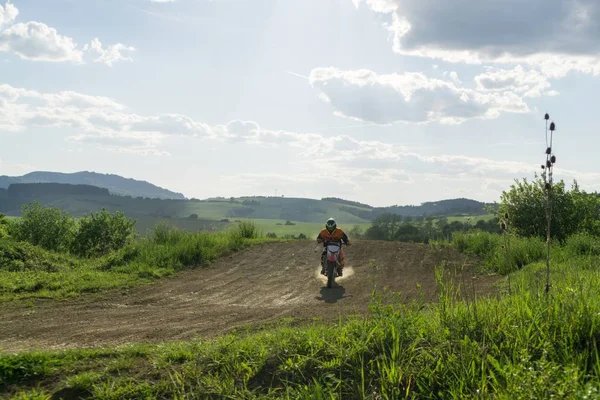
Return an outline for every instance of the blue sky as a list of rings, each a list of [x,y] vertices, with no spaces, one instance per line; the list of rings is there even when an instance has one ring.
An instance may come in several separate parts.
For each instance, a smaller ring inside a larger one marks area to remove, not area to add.
[[[600,145],[596,132],[595,100],[600,89],[600,4],[593,0],[526,0],[444,2],[431,0],[180,0],[161,2],[146,0],[17,0],[0,2],[0,174],[19,175],[35,170],[74,171],[89,170],[146,180],[193,197],[285,194],[306,197],[339,196],[378,205],[409,204],[459,196],[494,202],[515,178],[532,177],[544,160],[544,112],[557,122],[555,177],[578,182],[587,190],[600,190],[595,148]]]

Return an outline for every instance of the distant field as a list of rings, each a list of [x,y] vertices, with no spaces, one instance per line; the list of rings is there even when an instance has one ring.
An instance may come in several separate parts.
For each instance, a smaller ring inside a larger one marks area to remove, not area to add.
[[[257,224],[258,228],[265,235],[268,233],[274,233],[279,237],[289,234],[296,236],[302,233],[311,238],[317,236],[321,229],[323,229],[325,221],[318,223],[294,222],[295,225],[285,225],[285,221],[272,219],[257,219],[253,221]],[[364,232],[372,224],[368,223],[357,223],[359,224],[351,223],[341,223],[337,225],[348,233],[355,225],[360,226]],[[227,225],[228,228],[235,227],[237,223],[231,223]]]
[[[267,219],[272,220],[280,219],[284,220],[302,220],[308,222],[319,223],[331,217],[351,223],[366,223],[366,220],[342,210],[343,207],[367,211],[369,210],[353,206],[311,199],[279,198],[239,198],[232,202],[227,200],[218,201],[186,202],[184,210],[178,214],[184,218],[191,214],[197,214],[199,218],[204,219],[219,220],[224,218],[233,219],[247,218],[257,220]],[[258,202],[255,204],[242,204],[244,200]]]
[[[470,219],[472,224],[476,224],[475,223],[480,220],[488,221],[494,218],[494,214],[485,214],[485,215],[463,216],[448,217],[448,222],[458,221],[463,223],[468,221],[469,217]]]

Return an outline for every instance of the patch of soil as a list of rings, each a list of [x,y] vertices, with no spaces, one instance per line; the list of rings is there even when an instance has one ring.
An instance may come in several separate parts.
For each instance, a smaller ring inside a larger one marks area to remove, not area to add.
[[[425,301],[434,301],[436,297],[435,267],[445,261],[453,280],[462,285],[467,296],[488,294],[494,291],[493,285],[502,277],[474,274],[476,261],[469,260],[452,248],[437,248],[427,245],[394,242],[358,241],[345,248],[347,264],[343,278],[337,280],[334,288],[326,289],[319,271],[320,245],[307,241],[262,244],[222,259],[207,268],[186,271],[153,284],[124,291],[116,290],[97,295],[84,295],[72,300],[39,300],[33,308],[14,304],[2,306],[0,328],[0,350],[5,352],[32,349],[54,349],[114,345],[144,341],[152,342],[189,339],[197,335],[207,337],[249,325],[289,317],[301,319],[333,318],[367,311],[374,285],[381,291],[385,288],[400,293],[405,301],[417,298],[421,292]]]

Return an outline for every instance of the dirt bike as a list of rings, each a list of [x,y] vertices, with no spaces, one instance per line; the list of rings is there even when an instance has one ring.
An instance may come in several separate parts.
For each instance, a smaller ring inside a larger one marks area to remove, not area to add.
[[[324,263],[325,261],[325,270],[327,274],[327,288],[331,288],[335,280],[335,277],[339,276],[338,272],[339,260],[339,255],[341,248],[342,244],[338,242],[326,242],[326,253]]]

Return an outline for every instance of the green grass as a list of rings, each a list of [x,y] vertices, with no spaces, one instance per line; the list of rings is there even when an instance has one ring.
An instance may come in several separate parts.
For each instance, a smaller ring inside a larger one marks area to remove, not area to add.
[[[464,253],[481,257],[492,271],[504,274],[514,271],[530,263],[546,258],[546,246],[544,242],[536,238],[523,238],[512,235],[505,237],[501,235],[485,232],[475,231],[473,232],[454,232],[452,236],[451,244]],[[506,247],[510,250],[507,258]]]
[[[230,224],[213,220],[197,219],[183,218],[164,218],[148,216],[138,216],[133,218],[137,221],[135,226],[137,233],[141,236],[146,236],[148,232],[152,230],[154,226],[160,223],[165,223],[175,227],[191,231],[200,231],[215,232],[224,230],[232,224]]]
[[[197,340],[156,345],[139,344],[118,348],[38,352],[0,355],[0,390],[12,395],[32,393],[50,395],[71,393],[98,399],[172,398],[177,399],[237,398],[244,399],[355,399],[440,398],[457,399],[480,398],[516,399],[547,398],[600,398],[600,356],[597,349],[600,336],[600,259],[590,256],[566,257],[553,265],[551,294],[545,297],[540,279],[545,263],[532,263],[512,275],[514,291],[510,294],[466,302],[459,298],[455,289],[438,269],[439,301],[433,305],[416,302],[410,304],[388,303],[375,296],[371,306],[371,316],[351,318],[334,325],[314,323],[297,327],[288,320],[258,332],[225,336],[212,340]]]
[[[72,256],[50,252],[24,242],[17,242],[11,239],[0,239],[0,301],[31,298],[62,298],[114,288],[124,288],[150,282],[158,278],[169,275],[185,269],[206,266],[222,256],[245,248],[253,244],[269,240],[259,236],[255,226],[247,223],[244,228],[218,233],[188,232],[165,225],[158,225],[147,238],[142,239],[104,257],[93,259],[83,259]]]

